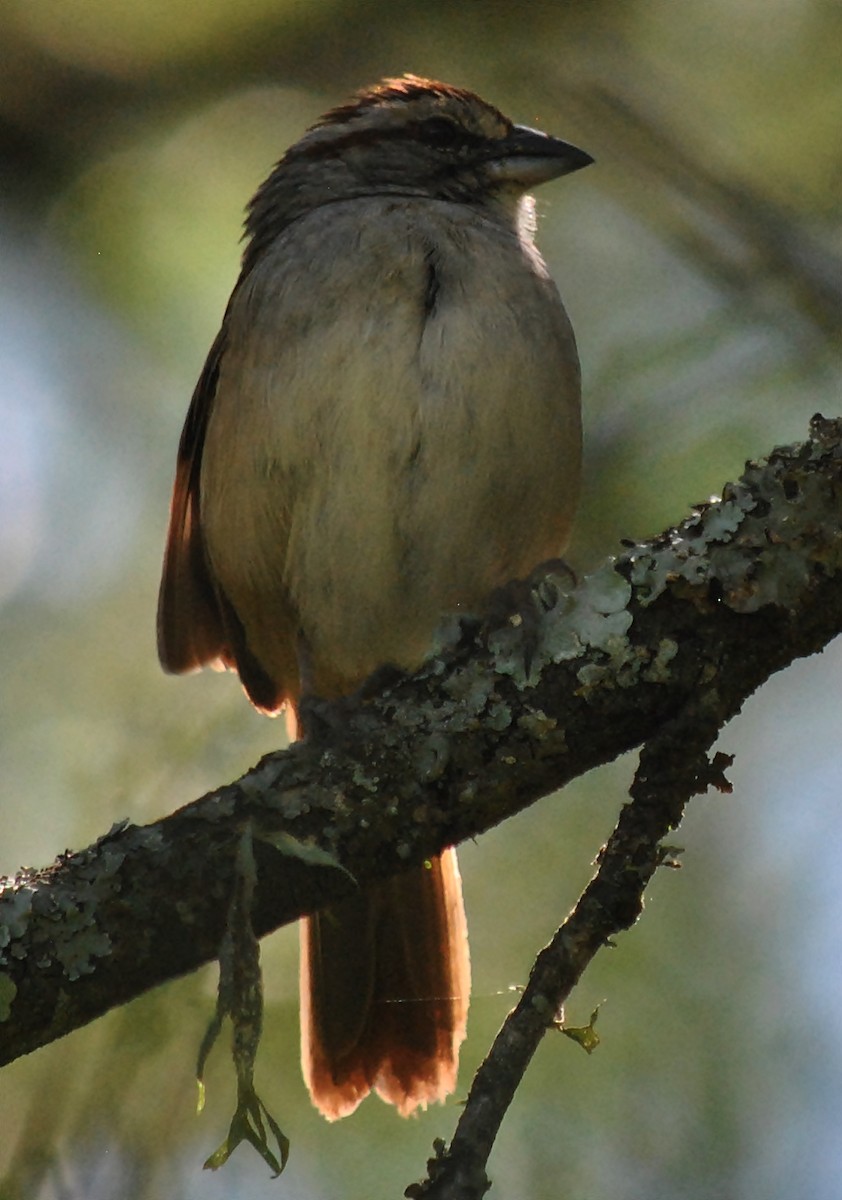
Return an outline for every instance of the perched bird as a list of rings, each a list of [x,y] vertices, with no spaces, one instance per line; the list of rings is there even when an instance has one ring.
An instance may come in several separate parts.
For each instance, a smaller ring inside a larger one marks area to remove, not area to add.
[[[528,188],[587,166],[591,157],[563,140],[517,125],[470,91],[413,76],[386,80],[325,115],[289,149],[250,202],[241,272],[194,393],[179,448],[159,606],[159,655],[167,672],[188,672],[207,664],[235,668],[253,705],[266,712],[297,710],[303,696],[335,697],[354,692],[379,665],[418,668],[445,613],[483,614],[491,592],[564,549],[577,499],[580,469],[580,374],[574,339],[564,308],[534,243],[534,209]],[[373,1089],[405,1115],[453,1091],[466,1023],[470,977],[466,927],[456,855],[451,848],[431,863],[368,888],[302,922],[302,1066],[314,1103],[330,1119],[346,1115]]]

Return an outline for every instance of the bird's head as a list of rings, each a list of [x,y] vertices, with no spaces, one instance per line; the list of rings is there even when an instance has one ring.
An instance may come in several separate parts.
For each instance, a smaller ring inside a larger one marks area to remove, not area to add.
[[[580,169],[593,161],[587,153],[560,139],[515,123],[471,91],[407,74],[359,92],[352,100],[327,112],[285,154],[250,204],[246,235],[262,244],[297,216],[323,204],[370,195],[405,195],[502,208],[513,215],[523,195],[534,186]]]

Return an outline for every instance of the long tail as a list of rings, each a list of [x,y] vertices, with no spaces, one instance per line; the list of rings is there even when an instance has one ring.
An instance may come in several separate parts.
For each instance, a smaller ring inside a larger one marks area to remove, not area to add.
[[[314,1104],[331,1121],[351,1113],[372,1089],[405,1116],[429,1102],[446,1098],[456,1087],[459,1048],[465,1036],[470,985],[469,951],[460,876],[455,851],[450,848],[427,866],[401,874],[302,921],[301,1000],[302,1067]]]

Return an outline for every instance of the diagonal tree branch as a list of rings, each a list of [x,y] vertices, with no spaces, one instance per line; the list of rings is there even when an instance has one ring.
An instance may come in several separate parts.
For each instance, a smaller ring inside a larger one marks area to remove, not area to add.
[[[450,1146],[437,1142],[424,1181],[408,1186],[405,1195],[413,1200],[480,1200],[492,1186],[485,1169],[503,1119],[535,1051],[547,1032],[560,1026],[564,1002],[597,952],[617,933],[632,926],[642,911],[644,891],[659,864],[676,865],[662,840],[680,823],[687,801],[711,787],[731,791],[722,771],[732,759],[719,753],[709,762],[708,751],[719,733],[719,718],[704,686],[643,745],[629,803],[622,810],[617,826],[599,855],[596,873],[565,921],[536,960],[521,999],[503,1023],[487,1057],[476,1074]],[[813,431],[820,434],[821,426],[814,420]],[[842,513],[838,511],[834,522],[838,526]],[[786,484],[785,494],[795,495]]]
[[[731,790],[721,771],[732,759],[719,754],[709,763],[706,753],[719,731],[715,721],[691,703],[644,745],[629,803],[622,810],[617,826],[599,855],[597,871],[568,917],[536,960],[519,1003],[507,1017],[489,1053],[476,1074],[450,1147],[438,1143],[424,1182],[411,1185],[404,1194],[412,1200],[480,1200],[492,1185],[484,1170],[503,1119],[532,1058],[547,1031],[560,1028],[564,1003],[596,953],[617,934],[633,925],[643,909],[643,893],[656,869],[665,862],[675,865],[662,841],[681,821],[687,800],[711,786]]]
[[[599,763],[652,739],[686,712],[703,713],[705,730],[719,729],[764,680],[794,659],[820,650],[842,627],[842,423],[815,418],[806,444],[774,452],[725,489],[722,500],[697,509],[682,525],[608,563],[573,590],[563,573],[530,580],[530,606],[493,626],[455,625],[422,671],[372,695],[313,709],[310,722],[320,735],[265,759],[241,779],[149,826],[118,826],[88,849],[4,882],[0,895],[0,1062],[9,1061],[99,1016],[105,1011],[214,957],[222,936],[239,833],[250,820],[257,840],[256,933],[262,934],[376,877],[385,876],[450,844],[482,832]]]

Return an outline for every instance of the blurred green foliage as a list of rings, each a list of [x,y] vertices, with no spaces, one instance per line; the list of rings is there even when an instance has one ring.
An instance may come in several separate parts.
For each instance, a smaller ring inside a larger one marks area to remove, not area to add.
[[[175,446],[189,396],[236,274],[241,210],[257,184],[309,121],[358,86],[407,69],[473,87],[516,118],[568,136],[595,154],[598,166],[539,195],[540,240],[578,332],[586,387],[587,480],[571,560],[580,571],[612,551],[619,537],[651,535],[740,471],[743,459],[804,435],[811,413],[840,411],[842,8],[825,0],[714,0],[697,7],[660,0],[531,4],[292,0],[132,0],[9,0],[0,10],[0,680],[0,869],[47,862],[67,845],[85,845],[121,816],[147,821],[237,774],[282,740],[282,728],[249,710],[233,677],[163,678],[154,651],[154,607]],[[565,1038],[549,1036],[516,1100],[489,1168],[500,1196],[658,1198],[838,1196],[842,1055],[838,803],[841,782],[838,648],[774,681],[725,735],[723,748],[736,753],[734,797],[697,800],[681,832],[684,868],[656,878],[641,925],[599,958],[570,1005],[570,1023],[582,1025],[600,1000],[600,1048],[589,1058]],[[293,1141],[289,1168],[279,1183],[243,1150],[213,1178],[199,1168],[228,1125],[235,1087],[224,1052],[210,1063],[206,1112],[195,1120],[194,1057],[214,1004],[212,970],[162,989],[0,1074],[0,1196],[21,1200],[73,1197],[361,1196],[398,1194],[421,1170],[434,1136],[449,1137],[459,1101],[405,1124],[372,1099],[350,1120],[328,1127],[309,1108],[298,1073],[295,932],[284,930],[263,945],[268,1004],[256,1086]],[[476,987],[462,1076],[467,1084],[533,957],[572,904],[620,804],[634,764],[624,760],[462,850]]]

